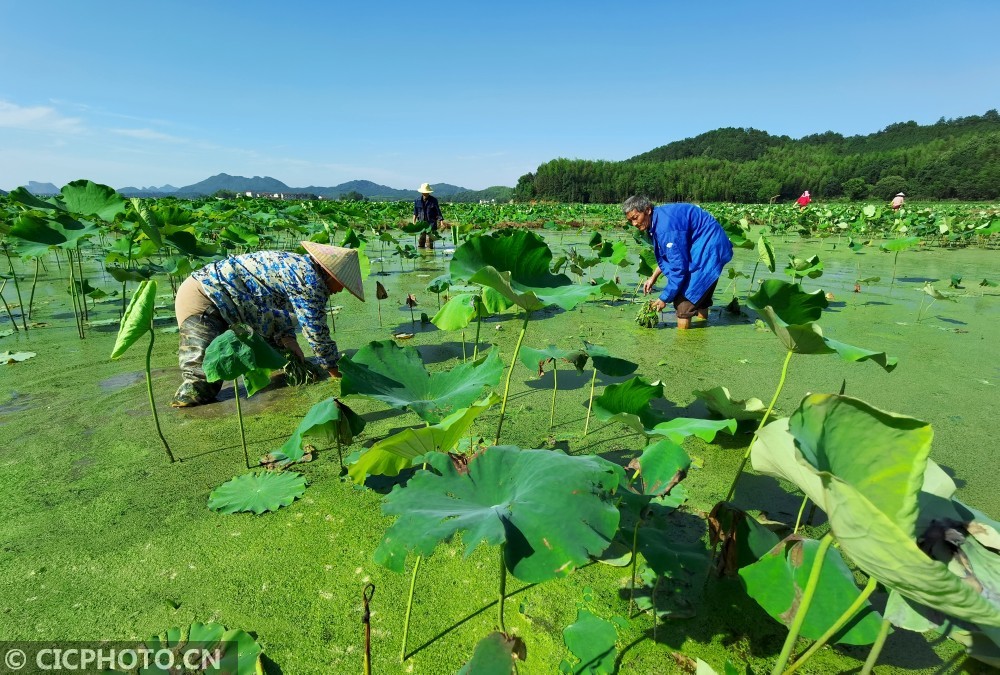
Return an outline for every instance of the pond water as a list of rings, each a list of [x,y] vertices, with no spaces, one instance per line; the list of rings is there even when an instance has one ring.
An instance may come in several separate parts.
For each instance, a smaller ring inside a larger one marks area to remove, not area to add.
[[[152,425],[144,378],[145,338],[117,362],[110,361],[121,297],[91,303],[85,340],[79,339],[61,270],[49,255],[35,292],[31,321],[36,327],[0,338],[0,351],[33,351],[37,357],[0,368],[0,466],[5,477],[2,576],[17,583],[0,592],[0,633],[13,637],[141,637],[187,621],[216,617],[260,634],[284,672],[319,672],[317,664],[353,664],[343,645],[355,643],[356,620],[320,618],[356,604],[362,576],[376,577],[384,603],[377,629],[398,646],[398,618],[406,581],[371,564],[371,554],[388,520],[378,515],[378,494],[339,482],[335,453],[304,469],[313,483],[302,502],[266,517],[223,517],[206,511],[208,491],[243,471],[230,382],[216,404],[186,411],[165,407],[179,381],[169,283],[161,279],[153,359],[153,390],[165,434],[182,463],[168,467]],[[933,458],[955,478],[963,502],[1000,517],[997,404],[1000,400],[1000,289],[979,287],[984,278],[998,281],[997,252],[972,249],[909,250],[895,256],[870,248],[856,254],[834,239],[786,242],[774,240],[779,269],[773,275],[760,265],[755,279],[780,277],[788,254],[821,256],[824,276],[803,282],[806,289],[820,288],[834,296],[820,323],[827,336],[898,357],[900,366],[890,374],[871,363],[845,363],[836,356],[793,356],[778,408],[787,415],[806,393],[836,392],[841,389],[878,407],[929,421],[934,427]],[[750,280],[720,280],[708,327],[677,332],[671,311],[655,331],[637,327],[631,293],[638,281],[634,265],[619,272],[626,299],[594,301],[574,311],[544,310],[531,317],[524,345],[578,347],[585,338],[639,364],[638,375],[663,382],[665,397],[656,407],[675,416],[705,415],[692,391],[725,385],[735,398],[771,399],[785,353],[770,331],[757,329],[749,312],[737,316],[723,310],[735,291],[743,302]],[[451,249],[443,246],[414,260],[378,259],[378,241],[369,247],[373,275],[366,280],[367,303],[336,295],[335,338],[348,355],[370,341],[412,332],[401,345],[416,347],[430,370],[449,367],[471,352],[475,325],[464,333],[439,331],[419,318],[437,312],[438,300],[425,286],[446,271]],[[713,618],[663,629],[669,649],[646,640],[625,663],[636,672],[654,672],[671,649],[712,655],[717,668],[727,637],[755,636],[744,658],[772,657],[785,632],[773,626],[761,636],[738,620]],[[570,451],[626,458],[642,449],[640,437],[591,421],[591,433],[582,439],[591,371],[580,374],[560,371],[556,423],[552,432]],[[259,456],[281,445],[313,402],[340,392],[337,381],[300,388],[270,387],[243,403],[252,452]],[[534,625],[535,659],[527,672],[551,672],[561,655],[560,629],[572,621],[580,587],[598,582],[588,579],[524,592],[524,620]],[[547,438],[551,373],[538,380],[519,364],[514,371],[503,442],[538,448]],[[685,445],[697,464],[686,481],[692,513],[706,510],[723,497],[749,436],[708,444],[694,440]],[[477,553],[470,559],[485,579],[447,585],[427,592],[435,612],[459,617],[492,597],[494,561]],[[779,520],[793,519],[801,498],[786,493],[771,479],[749,475],[736,495],[737,504]],[[894,633],[882,657],[888,668],[932,672],[955,651],[948,644],[933,652],[924,639]],[[460,665],[484,628],[474,621],[454,635],[431,643],[416,659],[418,672],[434,672],[434,664]],[[369,421],[363,445],[418,422],[377,402],[355,398],[347,402]],[[494,345],[508,363],[522,320],[509,312],[483,322],[481,350]],[[120,294],[121,286],[101,273],[96,251],[86,260],[91,285]],[[582,233],[554,233],[547,236],[554,251],[587,245]],[[862,651],[829,653],[826,669],[855,668]],[[757,254],[738,249],[731,268],[753,275]],[[922,289],[928,281],[954,298],[934,302]],[[490,438],[498,417],[496,409],[481,418],[482,433]],[[389,291],[380,313],[373,286],[378,279]],[[594,571],[598,581],[620,582],[618,571]],[[9,284],[3,295],[17,317],[17,300]],[[597,375],[597,390],[625,379]],[[403,301],[409,292],[416,295],[415,321]],[[6,313],[0,315],[0,335],[13,328]],[[417,642],[428,640],[444,625],[424,630]],[[856,278],[881,277],[855,291]],[[961,289],[947,289],[953,274],[962,278]],[[453,574],[446,559],[438,574]],[[398,667],[383,653],[386,670]],[[598,265],[594,275],[614,273]],[[182,610],[166,606],[180,598]]]

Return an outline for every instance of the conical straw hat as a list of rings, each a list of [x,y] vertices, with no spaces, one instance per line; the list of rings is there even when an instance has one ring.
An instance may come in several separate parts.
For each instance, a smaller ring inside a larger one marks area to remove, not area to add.
[[[362,301],[365,301],[358,251],[354,249],[331,246],[308,241],[301,241],[301,245],[317,263],[318,263],[353,295]]]

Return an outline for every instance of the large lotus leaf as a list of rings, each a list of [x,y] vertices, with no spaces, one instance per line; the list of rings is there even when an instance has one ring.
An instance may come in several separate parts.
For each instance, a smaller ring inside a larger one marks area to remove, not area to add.
[[[639,251],[639,263],[636,271],[639,276],[644,277],[650,276],[658,266],[655,257],[655,253],[651,246],[642,246]]]
[[[452,296],[438,311],[430,321],[441,330],[459,330],[464,328],[477,318],[477,314],[485,318],[488,314],[483,306],[478,294],[465,293]]]
[[[1000,629],[991,628],[981,629],[975,625],[956,621],[945,614],[911,602],[895,591],[890,591],[884,615],[894,626],[919,633],[931,631],[942,633],[952,640],[964,646],[968,655],[973,658],[1000,669]]]
[[[129,201],[132,207],[130,219],[136,222],[141,230],[152,243],[158,248],[162,245],[162,240],[159,229],[160,225],[155,212],[149,206],[149,205],[138,198],[132,197]]]
[[[146,641],[143,646],[152,652],[168,650],[176,654],[176,663],[205,663],[205,668],[184,671],[195,674],[230,675],[259,675],[263,672],[261,661],[262,649],[252,636],[240,629],[227,629],[220,624],[195,622],[188,627],[174,627]],[[175,670],[160,669],[151,658],[149,666],[137,671],[142,675],[166,674]],[[218,656],[218,660],[210,659],[203,662],[201,656],[207,653]],[[186,661],[184,655],[191,654]]]
[[[947,565],[929,557],[915,543],[917,493],[923,482],[923,473],[929,446],[929,430],[923,422],[878,410],[847,397],[813,396],[804,399],[793,429],[781,430],[782,419],[763,429],[752,451],[754,469],[795,482],[811,499],[825,510],[842,550],[866,573],[912,600],[955,617],[985,626],[1000,627],[1000,606],[986,598],[948,569]],[[873,482],[873,475],[865,476],[862,466],[878,472],[880,479]],[[846,479],[831,472],[834,466]],[[875,457],[885,452],[889,458]]]
[[[274,472],[249,473],[234,478],[212,491],[209,498],[208,506],[210,510],[228,514],[239,512],[251,512],[258,514],[268,511],[274,511],[283,506],[289,505],[303,494],[306,486],[305,477],[298,473],[283,471]]]
[[[737,423],[736,419],[714,420],[709,420],[694,418],[676,418],[665,422],[661,422],[647,432],[651,436],[656,435],[665,436],[675,443],[680,443],[689,436],[695,436],[706,442],[712,442],[719,431],[727,431],[730,435],[734,434],[737,428]]]
[[[76,180],[64,186],[61,190],[61,197],[68,210],[73,213],[86,216],[96,216],[107,222],[113,221],[116,215],[125,212],[126,202],[113,188],[87,180]]]
[[[343,403],[334,398],[330,397],[312,406],[294,432],[280,449],[280,453],[289,460],[295,462],[303,456],[304,438],[312,436],[324,437],[329,443],[350,444],[355,436],[359,435],[366,426],[366,421]]]
[[[192,224],[195,220],[195,214],[189,209],[183,206],[171,204],[154,203],[151,207],[161,225],[165,226],[182,227]]]
[[[444,274],[435,278],[426,286],[426,290],[430,292],[439,293],[446,291],[451,287],[452,280],[451,279],[450,274]]]
[[[920,241],[919,237],[908,237],[904,238],[899,238],[882,243],[879,248],[884,251],[891,252],[896,252],[905,250],[916,246],[920,244]]]
[[[142,336],[151,329],[156,299],[157,284],[155,280],[143,280],[132,295],[120,325],[119,332],[111,355],[111,359],[117,359]]]
[[[259,335],[251,330],[238,326],[225,332],[213,340],[206,350],[203,366],[208,381],[234,380],[253,371],[263,369],[278,369],[284,366],[286,359],[272,347]]]
[[[810,323],[819,319],[823,310],[828,306],[828,302],[823,292],[819,290],[807,293],[797,285],[778,279],[768,279],[763,282],[759,290],[748,297],[748,304],[757,311],[763,311],[765,307],[771,307],[774,314],[778,316],[784,324],[797,325]]]
[[[628,375],[632,373],[638,368],[638,364],[623,358],[611,356],[609,351],[605,347],[584,341],[585,352],[589,355],[596,370],[606,375],[614,377],[620,377]]]
[[[650,384],[645,382],[638,375],[623,383],[608,386],[602,394],[593,401],[594,413],[598,420],[609,422],[620,422],[644,435],[649,435],[649,430],[666,420],[659,414],[651,409],[650,400],[663,397],[663,387],[662,383]]]
[[[653,525],[640,527],[637,534],[637,549],[645,561],[647,566],[658,575],[667,577],[682,583],[690,583],[696,576],[701,577],[709,564],[710,554],[701,540],[686,542],[678,540],[674,527],[668,524],[661,527]]]
[[[63,213],[58,213],[50,217],[43,217],[30,213],[25,213],[20,215],[15,219],[9,235],[31,243],[49,246],[58,246],[62,248],[75,248],[81,238],[95,235],[99,233],[99,228],[92,223],[77,221],[67,214]]]
[[[717,386],[708,390],[696,390],[692,392],[695,397],[705,402],[707,408],[722,417],[734,419],[738,421],[751,420],[760,420],[766,412],[766,406],[760,399],[750,398],[745,400],[733,399],[727,387]]]
[[[458,675],[511,675],[516,672],[515,665],[515,659],[524,660],[525,656],[524,645],[520,638],[508,636],[499,632],[494,632],[478,642],[471,659],[458,671]]]
[[[367,475],[377,475],[396,476],[403,470],[412,466],[415,459],[433,452],[447,453],[452,451],[471,426],[477,417],[490,407],[499,402],[501,398],[491,391],[489,396],[466,408],[456,411],[438,423],[420,428],[405,430],[378,442],[361,454],[359,459],[349,467],[348,474],[357,484],[363,484]]]
[[[795,619],[807,582],[815,564],[820,542],[791,534],[758,561],[739,570],[748,592],[773,618],[787,626]],[[817,640],[829,629],[860,594],[850,570],[837,550],[830,546],[826,551],[818,583],[801,627],[802,636]],[[838,643],[858,645],[873,644],[879,633],[881,618],[866,600],[846,631],[842,629],[832,640]]]
[[[837,353],[843,360],[851,362],[857,362],[869,360],[876,363],[888,372],[892,372],[898,364],[898,358],[889,356],[884,352],[878,352],[848,344],[826,337],[822,338],[828,348]]]
[[[18,204],[26,209],[30,209],[48,211],[66,211],[65,206],[58,198],[54,197],[47,199],[43,199],[34,195],[22,186],[14,189],[9,193],[8,198],[11,203]]]
[[[569,456],[557,451],[522,449],[511,446],[492,447],[468,462],[468,474],[460,473],[446,455],[432,454],[427,457],[439,474],[419,471],[404,487],[396,486],[386,499],[382,512],[400,517],[386,533],[374,556],[377,563],[402,572],[407,552],[429,556],[438,544],[462,532],[467,556],[481,543],[504,544],[505,564],[515,577],[525,582],[540,582],[565,575],[607,549],[618,528],[619,514],[610,497],[618,484],[618,475],[592,456]]]
[[[489,287],[497,291],[509,301],[528,311],[536,310],[553,303],[567,310],[573,309],[576,305],[592,296],[598,290],[591,287],[573,284],[568,276],[549,272],[553,253],[538,234],[521,230],[511,234],[472,237],[456,249],[450,264],[450,272],[453,279],[463,279]]]
[[[352,356],[341,359],[339,365],[343,375],[341,390],[344,395],[358,394],[381,400],[396,408],[408,407],[428,423],[436,423],[454,411],[468,406],[481,395],[484,388],[497,386],[503,370],[503,364],[498,354],[492,350],[475,361],[460,364],[447,371],[428,373],[416,349],[411,347],[401,347],[390,341],[372,341]]]
[[[195,234],[185,229],[178,229],[165,234],[164,239],[186,255],[203,258],[218,255],[218,248],[212,244],[199,241]]]
[[[609,675],[614,672],[618,653],[616,648],[617,630],[613,623],[597,616],[582,607],[578,612],[576,621],[564,629],[563,638],[567,647],[578,662],[571,664],[564,660],[560,665],[560,672],[584,675]]]
[[[546,363],[558,360],[564,361],[575,367],[578,371],[582,371],[588,359],[587,353],[581,350],[570,350],[562,349],[550,344],[546,349],[542,350],[522,346],[518,355],[522,364],[530,370],[535,371],[541,376]]]

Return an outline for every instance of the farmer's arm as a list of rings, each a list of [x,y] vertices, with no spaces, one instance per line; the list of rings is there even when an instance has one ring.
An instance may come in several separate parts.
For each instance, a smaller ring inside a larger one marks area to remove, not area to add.
[[[328,370],[336,370],[336,365],[340,355],[336,343],[331,338],[326,316],[326,306],[328,295],[317,287],[300,289],[295,293],[289,293],[289,298],[302,333],[314,353]]]
[[[658,266],[653,272],[649,278],[644,282],[643,286],[644,294],[648,294],[651,292],[652,288],[656,281],[662,273]]]

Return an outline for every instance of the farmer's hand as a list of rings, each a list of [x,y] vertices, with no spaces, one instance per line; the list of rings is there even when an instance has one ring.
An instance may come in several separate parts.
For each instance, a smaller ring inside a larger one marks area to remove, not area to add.
[[[300,359],[304,359],[304,353],[294,337],[284,337],[281,343],[282,347]]]
[[[666,307],[666,303],[658,298],[650,303],[651,308],[657,311],[662,311]]]
[[[643,288],[644,294],[648,295],[651,291],[655,281],[655,276],[650,276],[643,284]]]

